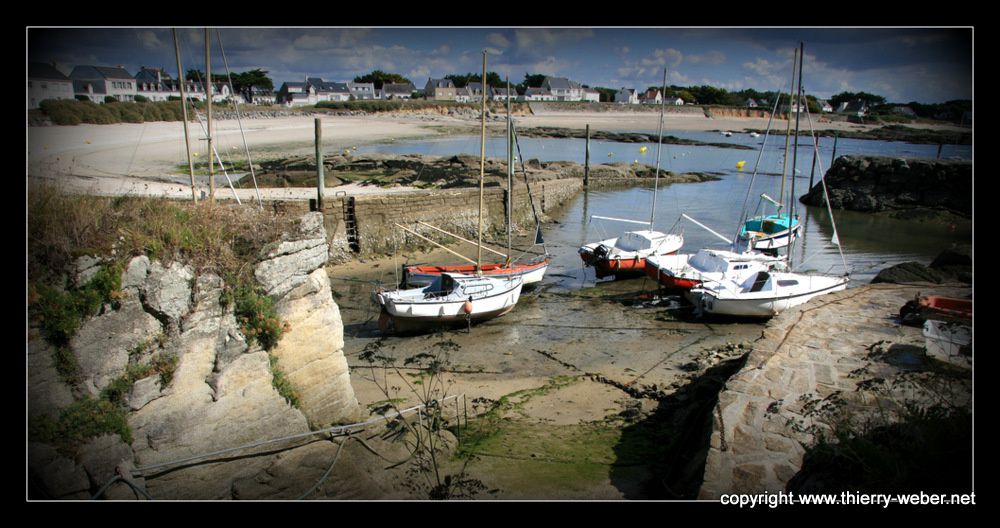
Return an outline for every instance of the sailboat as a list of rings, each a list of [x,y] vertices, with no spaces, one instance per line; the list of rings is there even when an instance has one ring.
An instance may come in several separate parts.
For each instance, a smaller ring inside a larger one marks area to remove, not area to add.
[[[478,273],[484,276],[499,278],[509,278],[520,277],[525,286],[533,285],[541,282],[551,260],[546,256],[533,262],[517,262],[513,260],[511,234],[513,211],[512,205],[514,164],[514,150],[515,138],[510,106],[510,96],[507,100],[507,172],[508,198],[507,209],[508,213],[507,226],[507,253],[505,254],[484,248],[504,258],[504,261],[481,264],[437,265],[413,265],[403,267],[403,284],[413,286],[429,284],[442,274],[446,273],[462,275],[473,275]],[[420,224],[466,242],[472,242],[420,221]],[[535,212],[536,230],[536,243],[540,241],[539,220]],[[524,180],[527,187],[527,173]],[[508,82],[508,95],[510,92],[510,87]],[[486,96],[484,83],[484,101]],[[529,187],[528,198],[531,200]]]
[[[656,168],[650,218],[648,223],[617,218],[593,215],[594,218],[648,225],[649,229],[625,232],[621,236],[583,245],[578,252],[585,265],[594,267],[598,278],[613,275],[617,277],[644,273],[647,258],[656,256],[675,254],[683,245],[684,239],[682,234],[664,233],[654,230],[654,224],[659,171],[664,105],[665,97],[661,104],[658,137]],[[666,70],[665,68],[663,85],[665,92],[666,80]]]
[[[706,313],[753,317],[771,317],[789,308],[806,302],[815,297],[845,289],[849,281],[848,276],[796,273],[785,271],[760,270],[749,276],[733,274],[711,283],[704,283],[688,292],[688,297],[700,312]],[[802,55],[804,47],[801,43],[798,51],[798,91],[800,101],[802,96]],[[792,251],[790,245],[785,257],[788,269],[792,269],[791,260]],[[839,246],[834,223],[832,242]],[[797,116],[795,135],[797,148],[799,122]],[[790,195],[794,196],[794,179]]]
[[[469,325],[473,322],[498,317],[510,311],[517,304],[523,285],[522,276],[493,277],[485,275],[482,270],[482,234],[485,161],[486,95],[484,90],[482,105],[482,124],[481,143],[479,235],[479,249],[472,276],[446,272],[434,276],[430,283],[422,287],[386,291],[380,288],[373,292],[373,299],[381,308],[379,327],[384,333],[391,331],[406,331],[423,326],[445,324],[466,321]],[[483,79],[486,80],[486,51],[483,55]],[[406,231],[419,235],[397,224]]]

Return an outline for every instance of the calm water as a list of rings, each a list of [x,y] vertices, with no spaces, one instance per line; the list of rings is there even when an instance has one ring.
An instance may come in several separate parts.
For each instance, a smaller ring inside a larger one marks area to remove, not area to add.
[[[675,172],[699,171],[720,174],[721,181],[661,186],[657,193],[655,227],[659,230],[683,231],[685,238],[684,252],[693,252],[703,247],[722,248],[727,244],[700,227],[679,217],[683,212],[729,238],[735,233],[745,201],[752,210],[757,207],[761,192],[778,198],[784,154],[784,137],[769,137],[759,163],[758,175],[748,196],[748,191],[763,139],[740,133],[727,138],[716,132],[663,132],[682,138],[751,145],[755,150],[663,145],[660,167]],[[845,260],[855,285],[868,282],[881,268],[909,260],[930,263],[939,252],[956,242],[972,242],[972,224],[954,225],[896,220],[848,211],[833,211],[844,259],[830,242],[832,227],[825,209],[797,204],[804,227],[804,236],[798,240],[792,254],[796,269],[843,274]],[[643,228],[635,224],[589,219],[593,215],[648,221],[653,196],[652,187],[633,187],[610,190],[592,190],[578,195],[562,207],[555,223],[542,228],[549,252],[554,258],[545,282],[560,290],[594,282],[593,270],[585,274],[576,251],[580,245],[619,235],[623,231]],[[479,137],[454,137],[441,139],[374,145],[359,148],[359,153],[449,155],[460,154],[479,155]],[[864,140],[840,139],[837,143],[837,156],[848,154],[935,158],[939,146]],[[525,159],[584,161],[585,139],[520,139],[521,153]],[[591,159],[594,164],[614,161],[656,164],[656,144],[631,144],[591,141]],[[813,159],[813,147],[799,140],[795,196],[807,192]],[[941,158],[971,159],[971,146],[944,145]],[[818,152],[822,168],[829,168],[833,138],[821,138]],[[502,158],[506,147],[502,138],[487,140],[487,156]],[[735,165],[745,160],[744,171],[738,171]],[[816,167],[815,180],[823,173]],[[786,181],[786,197],[792,183]],[[656,131],[636,130],[648,134]]]

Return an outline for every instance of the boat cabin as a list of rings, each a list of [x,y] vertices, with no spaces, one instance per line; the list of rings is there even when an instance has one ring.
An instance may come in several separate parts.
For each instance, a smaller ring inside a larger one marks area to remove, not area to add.
[[[627,232],[618,238],[615,244],[616,248],[625,251],[635,251],[648,250],[659,246],[668,235],[654,231],[644,230],[642,231],[635,231]]]

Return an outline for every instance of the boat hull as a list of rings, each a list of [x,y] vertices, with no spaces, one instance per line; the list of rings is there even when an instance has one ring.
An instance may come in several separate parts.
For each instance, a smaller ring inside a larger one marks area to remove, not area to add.
[[[683,237],[679,235],[665,235],[661,233],[651,232],[656,234],[658,242],[652,247],[631,250],[618,247],[620,239],[611,239],[582,246],[578,251],[579,255],[586,266],[594,267],[598,278],[609,276],[623,277],[630,276],[640,276],[646,272],[646,258],[654,256],[665,256],[676,255],[683,244]]]
[[[807,302],[815,297],[846,289],[848,281],[845,277],[825,287],[806,292],[783,295],[765,295],[754,297],[749,296],[740,298],[736,298],[720,294],[711,290],[701,289],[691,290],[689,299],[705,313],[743,317],[766,318],[772,317],[790,308]]]
[[[443,277],[468,284],[462,292],[456,290],[446,294],[438,294],[431,286],[386,292],[374,292],[373,299],[382,309],[378,327],[385,333],[399,332],[429,327],[481,321],[501,316],[510,311],[517,303],[524,283],[518,278],[509,280],[444,274],[435,279],[435,285],[440,284]],[[477,288],[479,293],[468,293]]]
[[[541,282],[549,265],[549,259],[533,264],[517,264],[507,267],[500,263],[485,264],[481,266],[483,276],[502,279],[511,279],[519,276],[526,287]],[[443,273],[450,273],[462,275],[473,275],[477,272],[474,265],[445,265],[441,266],[408,266],[403,269],[403,284],[413,287],[427,284]]]

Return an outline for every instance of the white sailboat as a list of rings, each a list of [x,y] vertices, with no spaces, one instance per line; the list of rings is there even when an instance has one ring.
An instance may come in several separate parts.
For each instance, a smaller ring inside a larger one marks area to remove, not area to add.
[[[648,225],[649,229],[626,232],[621,236],[583,245],[579,248],[578,252],[585,265],[594,267],[598,278],[611,275],[620,276],[644,273],[647,258],[657,256],[675,254],[684,244],[683,234],[665,233],[654,230],[654,226],[662,137],[664,102],[661,100],[661,107],[658,134],[657,156],[650,219],[646,222],[594,215],[593,218]],[[666,85],[666,69],[664,69],[664,92]]]
[[[473,322],[500,316],[510,311],[517,304],[524,282],[521,275],[510,275],[503,277],[493,277],[484,275],[482,261],[482,233],[485,162],[486,94],[484,89],[482,104],[481,160],[480,169],[479,253],[471,275],[444,272],[432,277],[431,283],[423,287],[387,291],[380,289],[373,292],[373,300],[382,308],[378,326],[382,332],[405,331],[423,326],[449,324],[462,321]],[[485,88],[486,70],[486,51],[483,55],[483,79]],[[421,235],[402,228],[415,235]]]
[[[689,291],[687,296],[701,313],[707,313],[751,317],[771,317],[789,308],[804,303],[817,296],[845,289],[849,281],[849,277],[809,273],[795,273],[787,271],[760,270],[749,276],[733,274],[711,283],[705,282]],[[798,52],[798,90],[800,101],[802,96],[802,44]],[[788,269],[792,269],[791,261],[792,247],[790,246],[785,258]],[[834,223],[832,242],[839,246]],[[797,143],[799,125],[797,117],[795,135]]]

